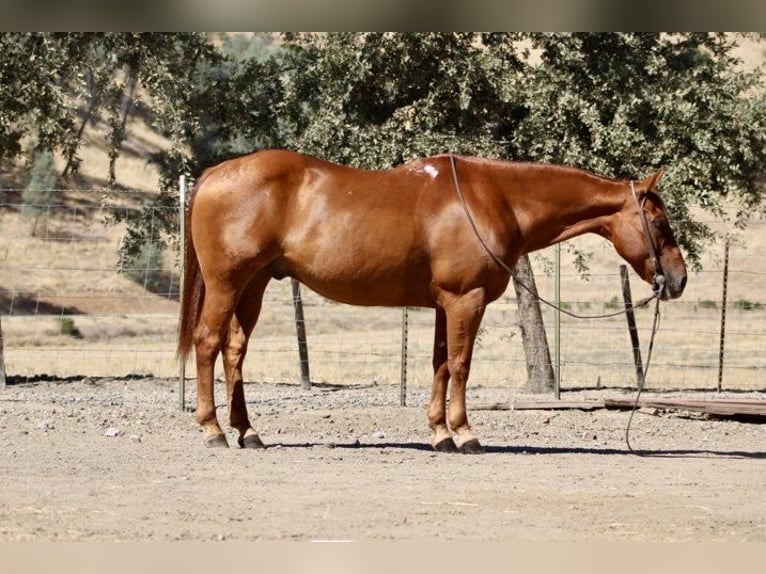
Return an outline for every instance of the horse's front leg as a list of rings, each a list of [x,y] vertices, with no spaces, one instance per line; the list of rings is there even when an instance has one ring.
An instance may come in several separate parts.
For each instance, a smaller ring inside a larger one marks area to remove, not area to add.
[[[448,422],[452,431],[456,436],[457,449],[461,452],[474,454],[484,452],[479,440],[473,432],[468,421],[466,406],[466,391],[475,340],[486,306],[484,289],[476,289],[468,293],[456,298],[446,310],[447,316],[448,365],[451,382]]]
[[[427,413],[428,423],[433,432],[432,445],[435,450],[443,452],[456,452],[457,448],[447,425],[446,414],[446,398],[449,376],[447,346],[447,337],[446,316],[444,310],[436,309],[433,352],[433,360],[434,378],[431,397]]]

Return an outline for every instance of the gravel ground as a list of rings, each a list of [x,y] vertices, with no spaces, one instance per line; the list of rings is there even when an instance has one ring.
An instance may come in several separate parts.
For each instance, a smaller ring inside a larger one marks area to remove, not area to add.
[[[9,385],[0,395],[0,541],[289,540],[505,540],[766,541],[766,425],[714,419],[683,411],[636,414],[630,441],[644,456],[628,453],[624,436],[629,414],[624,411],[537,410],[517,411],[470,410],[472,405],[536,398],[502,388],[476,387],[469,390],[469,415],[488,453],[481,456],[437,454],[431,450],[425,411],[429,388],[410,389],[407,408],[398,406],[398,387],[389,385],[317,386],[306,392],[293,385],[247,384],[246,396],[255,427],[269,448],[264,451],[206,449],[192,413],[179,411],[175,382],[163,380],[74,379]],[[617,389],[563,394],[566,399],[630,396]],[[739,394],[733,397],[766,400],[761,393]],[[223,405],[223,385],[217,385],[217,399]],[[219,419],[226,421],[225,408],[219,408]]]

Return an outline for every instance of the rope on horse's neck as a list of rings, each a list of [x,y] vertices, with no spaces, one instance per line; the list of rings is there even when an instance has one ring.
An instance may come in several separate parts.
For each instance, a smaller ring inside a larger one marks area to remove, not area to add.
[[[460,187],[456,169],[456,162],[453,154],[450,151],[449,155],[451,166],[454,186],[462,207],[469,223],[477,238],[487,253],[499,267],[513,277],[513,272],[511,268],[491,250],[484,240],[476,225],[468,207]],[[625,314],[630,310],[625,309],[603,314],[593,315],[581,315],[567,310],[547,300],[538,294],[536,290],[514,276],[513,278],[515,282],[539,301],[559,312],[576,319],[595,319],[608,318]],[[659,301],[659,294],[657,293],[643,299],[632,305],[632,308],[639,308],[647,305],[651,300],[657,298]]]
[[[512,269],[489,248],[479,231],[470,212],[460,187],[456,167],[454,156],[450,151],[449,155],[454,186],[460,202],[472,229],[477,238],[487,253],[499,267],[513,277],[514,281],[538,300],[552,308],[571,317],[579,319],[593,319],[608,318],[627,313],[633,308],[642,307],[648,304],[652,299],[656,299],[655,310],[645,366],[639,378],[637,392],[626,428],[625,437],[627,448],[631,453],[639,455],[642,453],[635,451],[630,443],[630,431],[633,418],[638,408],[640,397],[644,387],[647,373],[649,369],[656,334],[659,328],[662,287],[651,296],[643,299],[634,305],[623,310],[611,313],[599,315],[579,315],[568,311],[548,301],[539,295],[536,290],[514,277]],[[655,260],[655,278],[660,271],[659,261],[648,226],[645,215],[642,216],[642,224],[648,241],[650,256]],[[631,182],[631,190],[638,205],[639,211],[644,212],[638,200],[632,181]]]

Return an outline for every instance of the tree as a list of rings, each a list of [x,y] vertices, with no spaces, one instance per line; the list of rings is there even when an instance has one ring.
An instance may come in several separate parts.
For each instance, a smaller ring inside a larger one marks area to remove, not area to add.
[[[533,273],[529,258],[526,254],[520,258],[513,270],[513,284],[517,299],[517,305],[519,316],[519,326],[521,333],[527,368],[527,382],[525,386],[528,391],[540,393],[552,390],[556,381],[544,326]]]
[[[482,47],[477,34],[463,33],[373,33],[365,34],[342,33],[322,35],[286,35],[284,69],[295,71],[284,78],[282,99],[276,106],[286,127],[281,134],[285,145],[336,161],[369,168],[389,167],[417,157],[447,151],[497,157],[502,156],[502,147],[494,141],[493,133],[498,125],[506,123],[513,113],[503,113],[513,104],[506,99],[502,83],[509,67],[520,64],[512,55],[503,60]]]
[[[524,69],[522,88],[526,94],[524,116],[508,139],[512,141],[511,154],[516,158],[573,165],[611,177],[635,178],[661,167],[667,169],[662,188],[680,242],[694,266],[698,266],[701,249],[713,236],[709,228],[692,216],[695,206],[722,217],[728,206],[734,205],[733,220],[742,225],[745,217],[764,205],[760,180],[766,171],[766,95],[761,71],[743,72],[733,54],[737,38],[726,34],[586,33],[578,34],[531,34],[529,38],[540,64],[528,63]]]
[[[59,152],[66,160],[65,175],[76,173],[79,163],[77,152],[85,125],[91,118],[104,117],[109,127],[106,144],[110,159],[108,181],[113,186],[115,178],[114,166],[125,136],[124,128],[138,86],[148,94],[148,112],[153,125],[170,139],[171,147],[159,160],[166,168],[158,196],[145,207],[148,211],[174,202],[167,189],[175,183],[177,173],[188,170],[189,158],[186,147],[198,129],[201,104],[192,97],[196,92],[200,69],[219,60],[220,56],[206,35],[195,33],[164,34],[149,33],[9,33],[0,35],[0,169],[8,168],[12,163],[27,163],[39,152]],[[121,268],[131,267],[131,258],[140,257],[147,244],[164,246],[165,238],[175,235],[177,224],[176,218],[162,217],[152,227],[142,226],[143,218],[129,231],[121,251]]]
[[[31,33],[0,33],[0,169],[24,154],[28,159],[34,155],[35,150],[70,150],[76,148],[75,112],[69,101],[69,86],[76,81],[78,55],[86,41],[83,34],[66,35]],[[33,150],[25,150],[21,140],[29,135],[33,136],[35,142]]]
[[[177,239],[177,185],[179,173],[198,175],[203,169],[233,156],[261,148],[280,145],[281,140],[275,135],[282,128],[276,110],[281,96],[280,79],[284,72],[279,61],[272,56],[279,50],[270,37],[265,35],[250,36],[251,41],[248,45],[243,38],[233,39],[229,36],[215,38],[220,48],[213,50],[213,38],[200,35],[193,35],[172,50],[178,59],[163,64],[162,50],[157,48],[151,57],[144,57],[142,69],[163,70],[161,74],[138,76],[155,96],[153,110],[156,124],[171,138],[172,148],[156,159],[161,168],[160,193],[144,205],[141,214],[131,220],[120,250],[121,268],[136,267],[149,245],[165,246],[166,241]],[[163,42],[170,44],[172,39],[164,38]]]

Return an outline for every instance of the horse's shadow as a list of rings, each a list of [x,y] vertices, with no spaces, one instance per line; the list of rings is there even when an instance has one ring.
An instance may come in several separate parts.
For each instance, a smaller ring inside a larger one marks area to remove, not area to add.
[[[721,458],[744,459],[766,459],[766,451],[717,450],[713,449],[638,449],[618,448],[530,446],[518,445],[509,446],[495,445],[484,445],[485,454],[548,455],[561,455],[572,454],[614,456],[632,456],[666,458]],[[414,442],[388,442],[362,443],[355,441],[351,443],[330,443],[314,442],[292,443],[271,443],[267,448],[304,449],[319,447],[324,447],[329,449],[356,450],[404,450],[419,451],[431,453],[435,452],[430,444]]]

